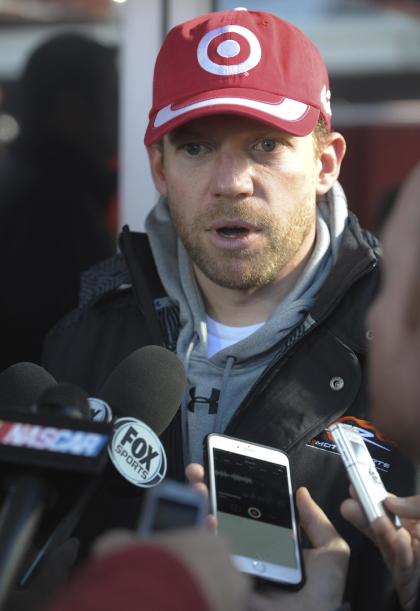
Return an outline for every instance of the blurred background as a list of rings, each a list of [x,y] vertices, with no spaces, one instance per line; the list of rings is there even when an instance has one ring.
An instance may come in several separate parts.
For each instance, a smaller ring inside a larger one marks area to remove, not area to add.
[[[348,196],[350,208],[357,213],[363,225],[375,230],[400,183],[420,156],[420,0],[256,0],[249,2],[242,0],[241,6],[269,11],[294,22],[318,45],[327,63],[331,77],[334,126],[347,137],[348,153],[343,167],[341,181]],[[58,34],[78,33],[113,49],[118,78],[117,145],[113,158],[107,160],[116,177],[116,191],[108,193],[107,222],[114,234],[127,221],[133,229],[141,229],[146,214],[157,198],[149,176],[143,144],[143,135],[150,105],[153,62],[163,36],[173,24],[206,11],[237,7],[239,3],[223,0],[0,0],[0,160],[22,130],[22,110],[18,86],[27,62],[34,50],[46,40]]]

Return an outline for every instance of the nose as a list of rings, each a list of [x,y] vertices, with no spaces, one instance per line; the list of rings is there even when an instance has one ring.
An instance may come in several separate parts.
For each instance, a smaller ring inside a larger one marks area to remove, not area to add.
[[[254,191],[254,187],[251,168],[249,161],[246,157],[238,154],[228,153],[220,153],[215,160],[211,180],[211,188],[212,194],[216,197],[223,197],[232,199],[251,196]]]

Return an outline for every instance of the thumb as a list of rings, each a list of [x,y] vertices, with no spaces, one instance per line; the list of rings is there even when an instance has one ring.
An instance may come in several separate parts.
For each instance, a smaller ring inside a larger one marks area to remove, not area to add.
[[[409,497],[398,497],[393,495],[389,495],[385,501],[385,506],[394,513],[398,514],[400,517],[412,519],[420,519],[420,495],[417,495]]]

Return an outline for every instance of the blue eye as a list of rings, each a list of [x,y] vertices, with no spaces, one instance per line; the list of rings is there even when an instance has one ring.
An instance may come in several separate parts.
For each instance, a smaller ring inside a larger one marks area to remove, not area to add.
[[[203,152],[204,152],[208,149],[203,144],[199,143],[188,143],[183,146],[183,149],[191,156],[196,156]]]
[[[265,138],[258,142],[255,147],[257,150],[261,150],[268,153],[273,151],[277,148],[278,144],[279,143],[275,140],[271,138]]]

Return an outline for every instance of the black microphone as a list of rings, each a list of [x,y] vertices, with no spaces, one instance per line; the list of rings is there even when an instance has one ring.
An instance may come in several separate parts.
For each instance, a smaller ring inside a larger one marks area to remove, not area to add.
[[[42,393],[37,402],[31,407],[31,411],[42,411],[43,414],[49,414],[66,416],[72,418],[89,420],[91,415],[88,397],[84,391],[75,385],[68,383],[61,383],[49,387]]]
[[[88,397],[91,419],[95,422],[113,422],[114,432],[110,439],[108,450],[111,464],[91,487],[94,493],[81,498],[52,531],[35,559],[27,569],[21,581],[21,585],[26,584],[37,565],[48,550],[62,542],[73,532],[76,525],[81,522],[75,534],[81,538],[82,554],[88,550],[90,541],[106,528],[115,525],[112,516],[115,508],[119,512],[122,501],[124,505],[124,519],[130,524],[137,524],[140,489],[158,483],[163,476],[166,465],[166,456],[158,436],[165,430],[175,415],[181,403],[186,383],[184,369],[178,358],[169,350],[156,346],[147,346],[134,351],[118,364],[106,380],[96,397]]]
[[[90,476],[101,472],[106,462],[105,452],[110,432],[108,425],[100,425],[82,419],[90,412],[86,394],[72,385],[60,385],[55,383],[44,390],[33,407],[27,408],[32,402],[28,390],[29,386],[37,393],[52,378],[41,368],[21,364],[5,376],[0,387],[7,399],[20,405],[20,409],[5,407],[5,402],[0,400],[0,460],[8,465],[9,490],[0,514],[0,607],[17,577],[21,566],[33,541],[44,513],[50,504],[60,504],[63,499],[63,489],[76,487],[85,483],[85,473]],[[62,470],[67,472],[60,491],[61,474]],[[74,474],[72,482],[68,477]]]
[[[159,346],[151,345],[136,350],[121,361],[108,377],[100,389],[97,397],[88,397],[91,419],[98,422],[110,422],[116,417],[123,417],[128,416],[140,419],[159,435],[165,430],[174,416],[182,400],[186,382],[185,372],[182,364],[173,352]]]
[[[28,408],[36,401],[43,391],[57,383],[51,374],[42,367],[36,364],[29,362],[19,362],[8,367],[0,373],[0,406],[13,407],[24,409]]]
[[[123,417],[127,416],[139,418],[159,435],[166,429],[176,413],[182,400],[186,384],[186,377],[184,367],[176,355],[167,349],[156,345],[149,345],[136,350],[121,361],[108,377],[99,392],[99,397],[107,402],[118,417]]]
[[[109,456],[114,466],[124,478],[132,484],[143,488],[156,485],[165,477],[167,464],[165,452],[159,437],[169,425],[178,410],[184,393],[186,382],[185,372],[182,364],[175,354],[162,347],[152,345],[138,349],[123,360],[110,375],[99,392],[99,397],[111,406],[112,412],[117,416],[113,422],[114,433],[109,446]]]

